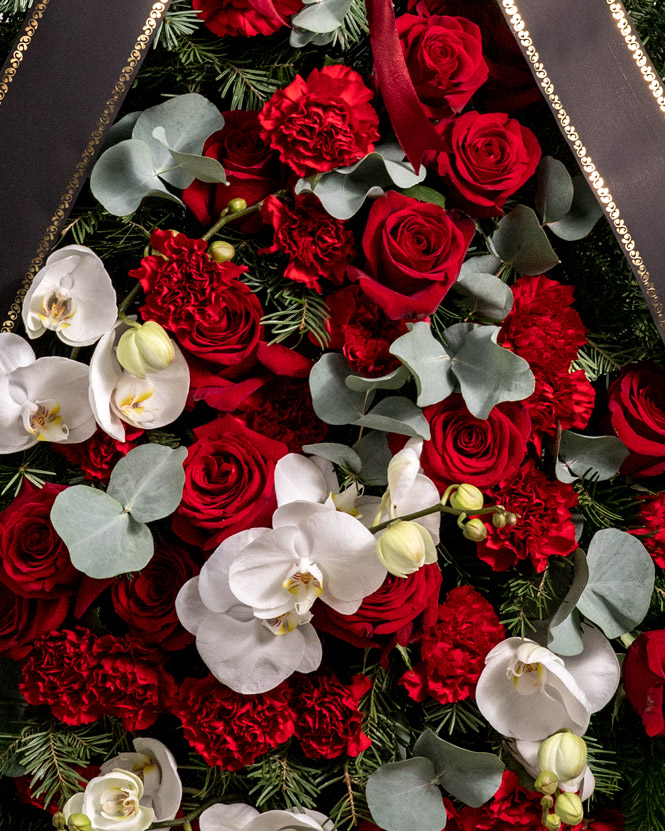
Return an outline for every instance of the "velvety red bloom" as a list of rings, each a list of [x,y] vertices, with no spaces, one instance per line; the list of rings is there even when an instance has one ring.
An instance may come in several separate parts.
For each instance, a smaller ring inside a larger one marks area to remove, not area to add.
[[[623,474],[631,476],[655,476],[665,471],[665,370],[658,365],[644,362],[630,365],[623,368],[619,377],[610,387],[608,402],[613,427],[617,435],[630,450],[630,454],[620,469]]]
[[[220,36],[231,35],[250,36],[271,34],[279,29],[284,23],[275,16],[267,16],[256,10],[249,0],[193,0],[193,8],[199,12],[206,26],[215,34]],[[301,0],[273,0],[275,10],[283,19],[298,12],[302,6]]]
[[[143,435],[144,430],[133,430],[126,425],[125,438],[123,442],[114,439],[99,428],[91,438],[81,443],[73,444],[51,443],[51,449],[65,457],[70,464],[81,469],[85,478],[92,481],[97,480],[108,484],[112,470],[117,462],[136,446],[136,440]]]
[[[640,527],[628,531],[639,538],[650,554],[656,565],[665,569],[665,493],[659,493],[653,496],[644,496],[639,498],[640,513],[636,522]]]
[[[541,449],[543,436],[554,437],[559,426],[562,430],[573,429],[581,429],[587,426],[593,410],[595,399],[595,390],[588,380],[582,369],[571,373],[562,371],[551,375],[538,367],[533,367],[536,384],[534,393],[527,399],[521,402],[530,415],[532,423],[532,439],[539,453]]]
[[[184,463],[185,481],[182,500],[173,517],[173,531],[185,541],[212,550],[225,538],[247,528],[264,525],[269,526],[276,503],[274,493],[274,468],[276,461],[288,452],[286,445],[252,431],[237,419],[227,415],[194,430],[196,440],[188,449],[188,455]]]
[[[344,684],[329,671],[297,676],[293,679],[293,705],[296,719],[295,734],[305,755],[309,758],[334,758],[344,754],[354,757],[371,745],[371,741],[362,731],[362,714],[358,709],[359,702],[372,686],[370,679],[360,674],[353,676],[350,684]]]
[[[273,149],[279,152],[281,160],[301,177],[350,165],[374,150],[374,142],[378,140],[378,116],[370,104],[373,94],[356,71],[342,65],[332,65],[311,72],[306,80],[299,76],[285,89],[276,91],[260,112],[259,119],[264,129],[263,135]]]
[[[182,682],[169,703],[169,710],[182,721],[184,736],[192,747],[211,765],[217,765],[226,770],[234,771],[253,763],[256,759],[290,738],[294,732],[294,717],[289,702],[287,686],[283,683],[269,692],[255,695],[243,695],[233,691],[216,680],[211,674],[202,679],[187,678]]]
[[[488,78],[488,68],[483,56],[480,28],[465,17],[437,16],[422,17],[407,14],[398,17],[396,23],[408,71],[419,99],[430,117],[437,119],[448,118],[462,111],[472,96]]]
[[[625,824],[624,821],[624,816],[619,810],[612,808],[603,808],[595,816],[585,820],[583,824],[575,827],[574,831],[604,831],[624,831]]]
[[[443,704],[460,701],[474,696],[476,684],[484,666],[484,660],[489,651],[505,637],[504,629],[491,604],[469,585],[451,590],[443,603],[438,608],[438,619],[426,628],[420,643],[421,661],[402,676],[399,682],[405,686],[410,697],[420,702],[431,696]]]
[[[542,794],[528,791],[520,786],[517,775],[507,769],[503,775],[502,785],[490,802],[479,808],[464,806],[460,809],[457,818],[457,824],[460,831],[542,831],[540,802]]]
[[[196,179],[182,194],[182,199],[202,225],[209,226],[215,222],[232,199],[243,198],[249,205],[256,204],[278,188],[280,176],[276,156],[261,137],[261,128],[256,111],[223,111],[224,127],[210,136],[204,144],[203,155],[216,159],[224,166],[228,184],[202,182]],[[250,233],[258,231],[262,225],[260,214],[256,213],[234,222],[234,228]]]
[[[230,263],[216,263],[206,254],[207,244],[204,240],[192,240],[181,234],[158,230],[152,233],[151,246],[165,256],[152,255],[144,257],[139,268],[129,274],[139,279],[146,296],[146,304],[139,310],[144,320],[153,319],[173,334],[183,348],[197,357],[237,374],[254,358],[260,335],[261,305],[248,286],[238,279],[248,268]]]
[[[421,463],[425,472],[435,483],[442,493],[449,484],[468,483],[483,488],[508,478],[518,469],[524,457],[531,426],[529,415],[521,403],[502,403],[494,407],[486,420],[477,419],[470,414],[461,395],[453,394],[438,404],[424,408],[423,412],[429,423],[431,432],[431,440],[424,442]]]
[[[505,505],[508,510],[518,515],[517,525],[495,528],[491,522],[484,522],[488,532],[487,538],[478,544],[478,556],[496,571],[503,571],[516,565],[519,561],[529,559],[537,572],[541,572],[547,567],[549,556],[566,556],[577,548],[571,511],[578,503],[577,495],[571,485],[550,479],[536,467],[535,461],[528,459],[515,475],[492,488],[487,493],[488,503]]]
[[[31,651],[34,640],[45,633],[62,626],[70,610],[70,600],[67,595],[56,592],[49,599],[26,598],[16,594],[3,584],[0,584],[0,655],[16,660],[24,659]]]
[[[663,692],[665,687],[665,628],[643,633],[630,645],[622,666],[622,674],[624,690],[629,701],[642,720],[648,737],[665,736],[665,721]]]
[[[400,365],[400,361],[388,351],[394,340],[408,331],[405,322],[401,320],[393,321],[363,293],[357,285],[349,285],[325,298],[330,311],[327,327],[330,334],[329,349],[341,350],[347,359],[352,370],[365,377],[378,377],[394,370]]]
[[[295,195],[293,206],[288,205],[271,195],[265,201],[261,211],[265,221],[274,227],[274,239],[271,248],[260,249],[259,253],[282,252],[290,259],[283,276],[322,293],[321,278],[337,284],[342,284],[347,263],[355,255],[353,234],[343,222],[330,216],[313,194]]]
[[[350,279],[356,279],[363,292],[392,319],[432,314],[457,279],[468,247],[475,233],[475,224],[468,218],[456,212],[447,212],[437,205],[422,202],[394,191],[389,191],[374,202],[369,213],[362,241],[369,275],[357,269],[349,269]]]
[[[66,724],[77,725],[93,722],[102,715],[120,718],[126,730],[142,730],[153,724],[173,682],[170,676],[162,669],[160,657],[131,639],[123,639],[108,635],[98,637],[86,629],[78,628],[71,631],[53,632],[35,642],[32,646],[29,657],[23,668],[23,679],[19,687],[29,704],[36,705],[48,705],[55,717]]]
[[[442,581],[441,572],[437,564],[429,564],[402,579],[388,574],[381,587],[375,592],[364,599],[359,609],[353,615],[342,615],[325,604],[319,603],[314,606],[314,626],[360,648],[376,646],[385,649],[390,649],[396,644],[404,646],[420,637],[423,629],[436,621],[440,586]]]
[[[122,575],[113,586],[111,595],[115,613],[128,624],[130,634],[141,642],[159,646],[168,650],[178,650],[193,641],[193,636],[181,626],[175,608],[175,598],[185,582],[198,573],[199,569],[186,548],[176,543],[157,542],[154,555],[146,567],[132,578]]]
[[[471,110],[447,122],[440,122],[436,127],[442,138],[443,150],[427,152],[424,163],[436,170],[452,190],[459,205],[474,217],[500,216],[506,200],[522,186],[535,172],[541,157],[540,145],[532,132],[504,113],[480,113]]]

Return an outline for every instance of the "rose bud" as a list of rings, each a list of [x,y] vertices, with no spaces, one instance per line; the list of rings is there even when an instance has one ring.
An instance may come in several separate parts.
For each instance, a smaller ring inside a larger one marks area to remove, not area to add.
[[[416,522],[400,520],[389,526],[383,533],[377,543],[377,552],[380,562],[384,565],[388,572],[398,577],[404,578],[420,569],[424,564],[436,562],[437,558],[436,550],[430,532]]]
[[[208,249],[208,253],[215,262],[220,263],[230,262],[234,257],[236,252],[233,245],[224,241],[216,241],[211,244]]]
[[[482,493],[478,488],[473,485],[463,483],[458,488],[450,497],[450,503],[453,508],[469,513],[482,509],[484,502],[484,498]]]
[[[148,321],[141,325],[133,325],[122,335],[117,345],[116,356],[121,366],[133,375],[139,378],[145,378],[147,373],[152,373],[169,368],[175,357],[175,352],[173,344],[168,335],[161,325],[154,321]]]
[[[487,530],[482,520],[478,518],[470,520],[464,524],[462,528],[464,537],[469,540],[477,542],[484,540],[487,536]]]
[[[534,785],[535,789],[543,794],[550,795],[556,792],[559,781],[558,776],[550,770],[543,769],[536,779]]]
[[[583,805],[580,798],[577,794],[569,792],[563,792],[557,797],[555,805],[555,812],[560,818],[562,822],[573,826],[578,824],[583,821],[584,815]]]
[[[564,730],[554,734],[541,743],[538,753],[538,762],[541,770],[553,772],[559,779],[565,782],[577,778],[585,770],[587,762],[587,748],[583,739],[569,730]]]

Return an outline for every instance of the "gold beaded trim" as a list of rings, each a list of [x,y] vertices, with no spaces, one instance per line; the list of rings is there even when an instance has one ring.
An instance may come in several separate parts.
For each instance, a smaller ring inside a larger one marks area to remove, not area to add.
[[[23,34],[19,39],[14,50],[8,60],[8,65],[0,81],[0,104],[5,97],[8,91],[10,85],[23,59],[23,57],[29,45],[50,0],[41,0],[34,8],[24,28]]]

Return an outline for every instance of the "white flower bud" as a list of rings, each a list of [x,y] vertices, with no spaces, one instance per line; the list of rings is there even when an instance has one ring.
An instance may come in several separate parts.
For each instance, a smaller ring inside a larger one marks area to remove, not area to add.
[[[554,794],[558,788],[559,780],[556,774],[548,770],[542,770],[536,779],[534,785],[536,790],[546,795]]]
[[[560,817],[555,813],[553,814],[549,814],[545,819],[543,825],[546,831],[559,831],[562,823]]]
[[[477,487],[464,483],[450,496],[450,503],[453,508],[463,511],[470,514],[483,508],[484,498],[482,493]]]
[[[90,818],[86,815],[82,813],[76,813],[71,815],[67,821],[67,828],[71,831],[92,831],[92,824]]]
[[[573,826],[579,824],[584,819],[584,812],[582,803],[580,798],[576,793],[564,792],[557,797],[555,805],[555,812],[562,822]]]
[[[477,542],[484,540],[487,536],[487,530],[483,522],[480,518],[474,518],[463,524],[463,534],[466,539]]]
[[[575,779],[585,770],[587,762],[587,748],[583,739],[568,730],[564,730],[554,734],[541,743],[538,753],[538,762],[541,770],[553,772],[563,782]]]
[[[168,368],[174,360],[175,354],[173,343],[161,325],[154,321],[147,321],[141,326],[132,326],[123,333],[117,345],[116,357],[121,366],[133,375],[139,378],[145,378],[147,373],[154,373]]]
[[[388,527],[383,533],[377,543],[377,553],[380,561],[391,574],[404,578],[415,572],[425,564],[436,562],[437,557],[435,547],[430,533],[423,527],[416,522],[399,520]]]

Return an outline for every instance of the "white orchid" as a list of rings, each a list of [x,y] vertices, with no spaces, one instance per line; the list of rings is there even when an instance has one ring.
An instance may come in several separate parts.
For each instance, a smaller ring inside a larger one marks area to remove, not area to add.
[[[134,752],[123,752],[102,764],[100,774],[106,774],[116,770],[130,771],[138,776],[143,783],[144,793],[141,799],[141,804],[154,810],[155,821],[174,819],[179,808],[182,797],[182,785],[177,770],[177,765],[171,751],[162,743],[156,739],[145,737],[139,737],[133,740]]]
[[[254,541],[271,532],[265,528],[255,528],[235,534],[223,541],[204,565],[199,576],[191,579],[182,587],[176,600],[176,609],[182,625],[195,636],[197,648],[203,661],[218,680],[232,689],[243,694],[257,694],[273,689],[294,672],[310,672],[319,667],[322,655],[321,645],[317,634],[310,622],[312,614],[298,615],[292,611],[271,618],[257,618],[250,607],[239,602],[229,588],[229,569],[235,557]]]
[[[88,401],[88,367],[82,363],[58,356],[36,359],[33,350],[24,339],[11,333],[2,333],[0,337],[0,453],[11,453],[26,449],[40,441],[74,443],[83,442],[95,432],[94,417]]]
[[[90,364],[90,404],[98,424],[110,436],[123,442],[125,436],[124,422],[141,429],[154,429],[170,424],[180,415],[185,405],[189,388],[189,371],[186,361],[177,345],[173,343],[175,356],[172,363],[164,370],[146,374],[144,378],[139,378],[124,370],[116,358],[115,349],[122,334],[129,328],[127,324],[119,322],[114,329],[103,336],[97,345]]]
[[[497,731],[505,736],[528,741],[539,741],[564,728],[568,728],[578,735],[583,735],[589,724],[590,715],[605,706],[616,691],[620,676],[618,660],[609,642],[597,628],[582,626],[583,651],[579,655],[563,658],[529,639],[510,638],[500,643],[488,653],[476,690],[476,700],[481,713]]]
[[[287,831],[292,828],[307,829],[314,831],[334,831],[334,825],[329,818],[318,812],[303,808],[296,808],[289,810],[273,810],[261,813],[251,806],[244,804],[235,804],[227,805],[218,803],[205,810],[199,817],[199,823],[201,831]]]
[[[541,764],[539,760],[539,752],[544,742],[532,741],[516,740],[508,744],[511,752],[535,780],[542,770],[547,770],[555,774],[558,778],[558,788],[563,791],[572,792],[579,792],[582,800],[589,799],[595,788],[595,777],[586,763],[586,757],[579,771],[566,770],[566,766],[556,762],[550,757],[542,760],[546,765]],[[568,775],[573,773],[577,775]]]
[[[55,331],[59,339],[71,346],[86,346],[94,343],[114,326],[117,314],[116,295],[109,275],[99,257],[86,246],[71,245],[61,248],[50,255],[42,269],[36,275],[23,301],[22,316],[27,334],[32,339],[39,337],[47,330]]]
[[[304,501],[322,504],[331,509],[341,511],[361,518],[364,505],[374,505],[377,497],[362,497],[355,482],[341,493],[332,462],[318,457],[307,457],[294,453],[290,453],[281,458],[276,464],[274,477],[275,491],[278,507],[297,501]]]
[[[63,811],[67,823],[73,815],[82,814],[90,820],[92,831],[145,831],[154,820],[154,809],[142,805],[141,800],[144,794],[143,784],[140,778],[133,773],[123,770],[116,770],[90,780],[85,791],[72,796],[65,805]]]

